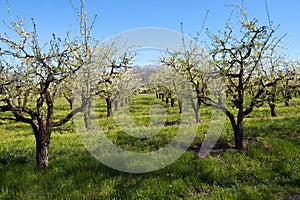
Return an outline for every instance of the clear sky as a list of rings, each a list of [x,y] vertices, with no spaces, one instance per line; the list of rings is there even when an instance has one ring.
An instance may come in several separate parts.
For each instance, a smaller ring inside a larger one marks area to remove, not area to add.
[[[131,29],[147,27],[160,27],[180,31],[180,23],[183,22],[184,26],[184,32],[188,34],[195,34],[201,27],[207,10],[209,10],[209,14],[205,25],[211,32],[215,33],[219,30],[225,28],[225,23],[229,16],[233,8],[225,5],[236,3],[240,4],[241,0],[156,0],[109,0],[85,0],[88,12],[91,19],[94,14],[98,15],[93,33],[93,36],[99,39],[105,39],[115,34]],[[76,16],[68,0],[8,0],[11,11],[13,17],[19,16],[25,18],[27,24],[30,25],[30,18],[34,18],[38,27],[38,33],[42,41],[47,41],[53,32],[62,37],[69,28],[74,30],[78,29],[76,22]],[[289,49],[287,51],[291,58],[296,59],[300,57],[300,0],[268,0],[269,11],[272,19],[275,23],[281,25],[277,33],[289,33],[283,44]],[[244,0],[250,18],[256,17],[263,23],[267,23],[267,13],[266,15],[264,0]],[[8,22],[7,7],[7,1],[5,0],[0,0],[0,19]],[[7,31],[5,26],[1,21],[0,26],[0,33]],[[78,5],[79,0],[73,0],[73,4]],[[207,39],[203,33],[203,40]]]

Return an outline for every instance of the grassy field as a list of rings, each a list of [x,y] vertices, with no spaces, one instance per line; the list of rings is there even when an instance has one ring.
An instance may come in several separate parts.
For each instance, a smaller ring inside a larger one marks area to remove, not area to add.
[[[278,117],[271,118],[268,107],[257,108],[250,116],[245,119],[245,150],[240,152],[232,148],[232,131],[229,121],[226,121],[218,146],[222,148],[213,150],[208,157],[201,159],[195,155],[195,151],[203,139],[208,126],[210,108],[201,108],[201,115],[202,121],[198,129],[197,135],[190,150],[175,162],[167,167],[157,171],[141,174],[132,174],[117,171],[106,166],[94,158],[85,148],[72,123],[56,128],[53,133],[49,153],[49,167],[45,170],[35,170],[35,143],[31,128],[25,124],[10,122],[0,122],[0,199],[240,199],[281,199],[296,198],[300,193],[300,99],[293,99],[289,108],[280,103],[277,109]],[[106,119],[105,106],[104,101],[99,101],[96,106],[100,119],[100,124],[110,139],[123,148],[131,150],[150,151],[163,147],[168,141],[172,139],[178,127],[177,122],[179,118],[177,108],[170,108],[152,95],[142,95],[132,99],[130,109],[133,114],[133,119],[137,124],[144,125],[149,123],[148,112],[151,104],[156,103],[166,107],[167,111],[167,126],[156,136],[142,141],[127,135],[115,125],[113,119]],[[57,106],[61,115],[67,111],[63,101],[58,101]]]

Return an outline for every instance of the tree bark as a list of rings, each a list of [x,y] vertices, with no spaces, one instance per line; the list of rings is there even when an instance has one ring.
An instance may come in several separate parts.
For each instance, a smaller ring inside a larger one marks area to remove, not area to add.
[[[107,110],[107,117],[112,117],[112,102],[110,98],[108,97],[109,98],[105,98],[106,102]]]
[[[75,97],[69,97],[66,95],[64,95],[65,99],[68,101],[70,109],[72,110],[73,108],[73,104],[75,99],[73,98]]]
[[[118,100],[114,100],[114,103],[115,111],[118,111]]]
[[[171,98],[171,107],[174,107],[175,102],[175,98]]]
[[[242,121],[241,119],[237,120],[239,122],[237,123],[236,124],[235,118],[233,114],[226,110],[226,114],[230,121],[234,132],[234,136],[235,148],[237,149],[241,149],[239,150],[243,149],[243,128]]]
[[[85,127],[87,130],[91,130],[92,126],[91,123],[92,125],[91,120],[91,104],[90,99],[87,103],[86,108],[84,112],[84,117]]]
[[[290,99],[289,98],[285,98],[285,106],[289,107],[290,105],[290,101],[289,103]]]
[[[272,117],[276,117],[277,116],[276,113],[276,104],[271,102],[269,102],[269,104],[271,115]]]
[[[242,123],[240,123],[234,130],[235,147],[235,148],[241,150],[243,149],[243,130]]]
[[[191,100],[192,106],[195,116],[195,122],[198,123],[200,122],[200,118],[199,107],[198,101],[196,104],[192,98]]]
[[[123,107],[123,103],[124,99],[121,99],[120,104],[121,107]]]
[[[182,106],[182,101],[183,100],[179,99],[178,100],[179,114],[182,114],[182,112],[183,106],[182,108],[183,104]]]
[[[164,94],[161,94],[161,100],[164,101]]]
[[[32,124],[32,128],[33,128],[36,141],[36,156],[37,168],[42,169],[46,168],[48,165],[48,152],[50,141],[50,133],[47,134],[45,121],[43,121],[42,124],[42,126],[38,125]]]

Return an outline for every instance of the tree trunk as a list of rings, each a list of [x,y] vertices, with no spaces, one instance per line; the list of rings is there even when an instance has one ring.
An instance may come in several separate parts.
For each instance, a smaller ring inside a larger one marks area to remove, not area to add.
[[[235,148],[237,149],[241,149],[239,150],[243,149],[243,132],[242,119],[239,119],[237,124],[234,117],[234,115],[227,110],[226,109],[226,114],[230,121],[234,132],[234,136]]]
[[[126,105],[130,103],[130,97],[126,97],[124,98],[125,100],[125,105]]]
[[[92,125],[91,120],[91,104],[90,100],[89,100],[86,106],[86,108],[84,112],[84,118],[85,126],[87,130],[91,130],[92,126],[91,123]]]
[[[289,98],[285,98],[285,106],[289,107],[290,105],[289,99],[290,100]]]
[[[161,100],[164,101],[164,94],[161,94]]]
[[[269,102],[270,112],[271,110],[271,115],[272,117],[276,117],[277,116],[276,113],[276,104],[271,102]]]
[[[115,111],[118,111],[118,100],[114,100],[114,103]]]
[[[48,153],[49,143],[48,143],[42,139],[37,138],[36,141],[36,155],[37,167],[40,169],[46,168],[48,165]]]
[[[169,103],[169,99],[167,95],[165,102],[166,102],[167,105]]]
[[[105,98],[107,107],[107,117],[112,117],[112,102],[110,98],[108,97],[109,98]]]
[[[195,116],[195,122],[198,123],[200,122],[200,117],[199,108],[199,104],[194,102],[194,101],[195,100],[191,99],[192,106]]]
[[[234,128],[234,134],[235,144],[235,148],[241,150],[243,149],[243,132],[242,123],[240,124]]]
[[[43,122],[43,127],[39,127],[35,125],[32,125],[32,129],[33,128],[36,141],[36,158],[37,166],[39,169],[43,169],[47,167],[48,165],[48,150],[50,142],[50,133],[46,134],[45,127],[45,122]]]
[[[156,91],[156,98],[159,98],[159,95]]]
[[[178,100],[179,114],[182,114],[182,107],[183,109],[182,105],[183,107],[182,102],[182,101],[183,100],[179,99]]]
[[[176,98],[171,98],[171,107],[174,107],[175,99]]]

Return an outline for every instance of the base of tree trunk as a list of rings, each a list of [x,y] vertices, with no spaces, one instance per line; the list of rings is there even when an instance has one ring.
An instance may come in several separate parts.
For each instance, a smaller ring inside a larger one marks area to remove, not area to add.
[[[110,98],[106,98],[106,102],[107,106],[106,104],[107,108],[107,117],[112,117],[112,102]]]
[[[48,165],[48,150],[49,144],[47,143],[41,144],[43,143],[39,144],[37,142],[36,149],[36,155],[37,165],[38,169],[43,169],[47,167]]]
[[[171,98],[171,107],[174,107],[175,101],[175,99],[173,98]]]
[[[183,104],[182,106],[183,103],[181,99],[178,99],[179,113],[180,114],[182,114],[183,108]]]
[[[272,103],[269,103],[270,110],[271,114],[272,117],[276,117],[277,116],[276,113],[276,109],[275,111],[276,105]]]
[[[243,142],[243,135],[239,133],[237,134],[235,134],[234,138],[235,136],[235,147],[234,148],[239,150],[243,150],[244,149]]]

